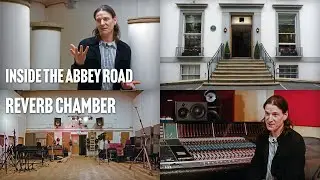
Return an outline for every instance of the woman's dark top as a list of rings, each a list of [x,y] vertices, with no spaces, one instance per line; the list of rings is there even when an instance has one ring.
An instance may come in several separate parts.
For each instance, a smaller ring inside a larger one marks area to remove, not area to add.
[[[277,180],[305,180],[304,166],[305,168],[305,155],[306,149],[304,141],[302,136],[298,133],[292,129],[288,129],[283,131],[281,135],[277,138],[278,146],[276,153],[272,161],[271,170],[272,176]],[[264,133],[257,137],[255,154],[252,160],[248,175],[248,179],[253,180],[261,180],[266,178],[268,160],[269,148],[269,133]]]

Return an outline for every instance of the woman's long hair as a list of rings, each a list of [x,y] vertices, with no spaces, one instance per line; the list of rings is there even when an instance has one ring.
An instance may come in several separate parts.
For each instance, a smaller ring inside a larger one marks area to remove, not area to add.
[[[112,7],[111,7],[107,5],[103,5],[101,6],[95,10],[93,15],[95,20],[96,18],[96,14],[101,11],[105,11],[111,14],[112,18],[116,17],[116,14]],[[113,34],[113,38],[116,42],[117,41],[120,39],[120,28],[118,24],[119,23],[115,24]],[[93,33],[93,34],[97,39],[101,40],[100,32],[99,32],[98,28],[95,28],[92,33]]]
[[[276,106],[284,113],[288,112],[288,104],[287,102],[282,96],[278,95],[274,95],[270,97],[269,97],[264,104],[263,107],[265,110],[265,107],[268,103],[269,104]],[[293,125],[292,124],[291,119],[290,121],[289,114],[287,118],[284,122],[284,127],[283,132],[285,133],[290,129],[291,129]],[[264,130],[267,131],[268,131],[265,123],[265,119],[263,117],[263,122]]]

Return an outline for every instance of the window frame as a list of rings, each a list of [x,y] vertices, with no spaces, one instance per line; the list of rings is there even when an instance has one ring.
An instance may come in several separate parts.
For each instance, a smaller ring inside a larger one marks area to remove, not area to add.
[[[204,11],[198,11],[182,10],[181,13],[181,20],[182,22],[180,23],[181,27],[181,30],[179,36],[179,47],[183,47],[185,50],[185,36],[186,34],[193,35],[191,34],[196,34],[198,35],[200,33],[187,33],[185,32],[186,24],[186,15],[201,15],[201,32],[200,34],[201,38],[200,47],[202,52],[202,50],[204,45],[203,41],[204,37]]]
[[[278,46],[283,45],[295,45],[297,48],[298,36],[297,31],[298,27],[297,29],[298,22],[297,24],[298,19],[297,17],[297,13],[289,13],[277,12],[278,20],[278,24],[277,29],[278,27],[277,34],[278,39],[277,43],[278,42]],[[295,26],[294,33],[280,33],[279,30],[279,15],[281,14],[290,15],[294,14],[295,16],[294,20],[295,22]],[[281,43],[279,42],[280,40],[279,38],[280,34],[294,34],[295,36],[295,43]]]
[[[278,74],[279,78],[286,78],[295,79],[299,79],[299,65],[295,64],[280,64],[278,68],[279,70]],[[284,74],[281,74],[280,70],[281,68],[279,67],[283,66],[287,67],[282,69],[289,69],[289,72],[290,74],[285,74],[285,71],[284,73],[283,71]],[[291,74],[292,73],[291,70],[293,69],[296,68],[296,74]],[[294,76],[296,77],[291,77]]]
[[[295,35],[296,33],[295,39],[295,43],[296,51],[298,51],[298,54],[293,56],[288,56],[291,57],[302,57],[303,53],[303,49],[301,46],[301,37],[300,18],[300,9],[304,6],[302,5],[288,5],[278,4],[274,4],[273,7],[275,9],[276,27],[276,57],[289,57],[287,56],[280,55],[279,46],[280,45],[279,40],[279,14],[294,14],[296,15],[295,20]],[[289,46],[289,43],[282,43],[284,44],[288,44]]]
[[[190,55],[193,57],[203,57],[204,55],[204,40],[205,20],[205,11],[208,6],[208,4],[204,3],[176,3],[177,7],[180,9],[179,20],[178,42],[178,45],[176,51],[176,56],[181,57],[189,57],[187,56],[183,56],[177,51],[179,47],[180,48],[185,48],[184,36],[185,28],[185,13],[186,15],[191,14],[201,14],[201,48],[201,54],[196,56]]]
[[[179,77],[180,75],[180,80],[197,80],[201,78],[201,64],[180,64],[180,70]],[[195,66],[195,68],[198,68],[199,66],[199,74],[190,74],[188,71],[188,74],[182,74],[183,70],[183,66],[189,66],[190,69],[190,66]],[[183,79],[183,76],[199,76],[199,78],[197,79]]]

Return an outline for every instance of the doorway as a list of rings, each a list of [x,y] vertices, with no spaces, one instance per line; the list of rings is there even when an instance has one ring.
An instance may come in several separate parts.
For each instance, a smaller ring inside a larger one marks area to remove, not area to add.
[[[231,53],[232,57],[237,58],[251,58],[252,56],[252,15],[235,15],[231,17],[232,24],[231,31]]]
[[[86,155],[87,154],[86,151],[86,137],[88,136],[84,135],[79,135],[79,155]]]
[[[72,141],[72,145],[71,149],[72,155],[79,155],[79,135],[75,134],[72,134],[71,137]]]
[[[251,25],[233,25],[232,28],[232,57],[251,57]]]

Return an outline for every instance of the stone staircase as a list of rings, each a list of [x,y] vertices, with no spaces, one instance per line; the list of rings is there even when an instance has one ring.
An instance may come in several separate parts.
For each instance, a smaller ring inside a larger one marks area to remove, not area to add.
[[[267,67],[263,60],[243,59],[226,59],[228,60],[222,59],[217,65],[215,71],[211,74],[211,78],[210,83],[206,83],[209,85],[227,85],[225,86],[233,85],[231,86],[238,85],[250,85],[254,86],[259,85],[276,85],[280,83],[274,81],[270,72],[269,72]]]

